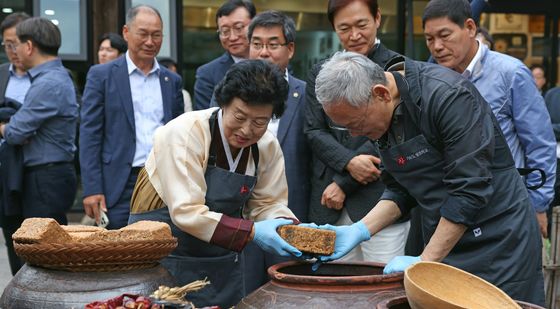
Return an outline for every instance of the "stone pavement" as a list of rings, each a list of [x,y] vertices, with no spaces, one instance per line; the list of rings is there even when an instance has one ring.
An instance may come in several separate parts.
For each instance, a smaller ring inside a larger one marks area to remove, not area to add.
[[[5,245],[5,240],[2,233],[2,231],[0,228],[0,291],[4,292],[3,291],[4,289],[8,284],[12,278],[12,276],[9,265],[7,251]]]
[[[0,295],[2,294],[5,288],[8,284],[12,278],[12,276],[8,260],[7,250],[5,245],[5,241],[1,228],[0,230]],[[76,224],[80,223],[83,217],[83,213],[80,212],[68,213],[68,219],[70,224]]]

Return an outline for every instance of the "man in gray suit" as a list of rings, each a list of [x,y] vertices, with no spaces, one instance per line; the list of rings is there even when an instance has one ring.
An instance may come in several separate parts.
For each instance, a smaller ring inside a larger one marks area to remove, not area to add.
[[[29,18],[27,14],[22,12],[19,12],[8,15],[0,25],[0,29],[3,39],[2,44],[9,61],[10,62],[0,65],[0,99],[3,103],[11,100],[23,103],[26,94],[30,86],[30,78],[15,52],[15,48],[20,42],[16,34],[16,26],[22,21]],[[17,197],[13,196],[7,197],[12,194],[0,188],[1,203],[0,212],[0,221],[8,252],[8,257],[12,275],[16,274],[23,264],[15,253],[11,236],[19,227],[23,220]],[[0,175],[3,184],[8,174],[1,168],[11,168],[0,166]],[[0,144],[5,142],[0,138]],[[6,119],[0,119],[1,122]]]

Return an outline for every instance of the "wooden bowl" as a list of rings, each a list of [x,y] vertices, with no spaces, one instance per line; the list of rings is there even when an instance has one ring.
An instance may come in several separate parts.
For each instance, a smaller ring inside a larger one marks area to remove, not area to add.
[[[454,267],[445,264],[433,262],[418,262],[405,270],[404,281],[405,290],[411,308],[416,309],[444,309],[475,308],[479,309],[512,308],[521,308],[516,302],[500,289],[488,282],[476,276]]]

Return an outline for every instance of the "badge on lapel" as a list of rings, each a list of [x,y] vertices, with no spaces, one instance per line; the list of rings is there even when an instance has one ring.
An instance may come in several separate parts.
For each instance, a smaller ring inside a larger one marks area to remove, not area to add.
[[[404,166],[406,163],[406,159],[405,157],[401,155],[401,156],[398,157],[397,160],[396,159],[398,165],[400,166]]]
[[[167,76],[165,76],[164,79],[164,81],[168,82],[169,81],[169,77]]]
[[[293,95],[294,98],[298,98],[299,97],[299,93],[298,92],[294,92]]]

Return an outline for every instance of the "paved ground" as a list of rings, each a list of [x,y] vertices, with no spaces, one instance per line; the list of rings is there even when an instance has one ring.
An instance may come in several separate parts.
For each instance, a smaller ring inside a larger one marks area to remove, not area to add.
[[[3,292],[5,288],[8,284],[12,278],[12,276],[9,265],[7,251],[5,245],[5,241],[1,228],[0,230],[0,292],[4,293]],[[75,223],[79,223],[83,216],[83,213],[69,213],[68,217],[70,224]]]
[[[0,291],[4,292],[3,291],[11,279],[12,277],[8,261],[7,250],[6,252],[5,242],[1,229],[0,230]]]

